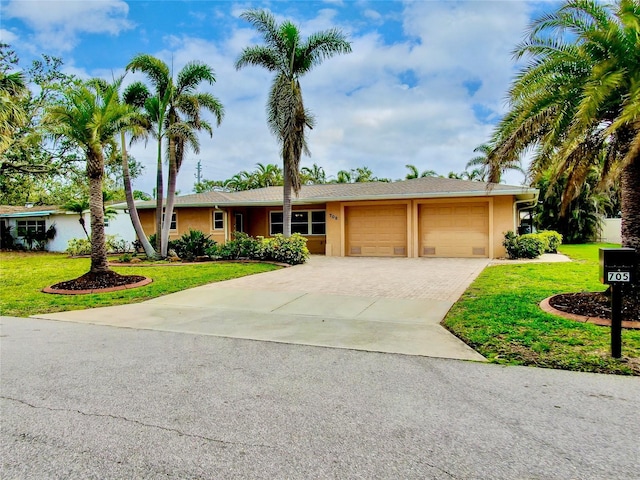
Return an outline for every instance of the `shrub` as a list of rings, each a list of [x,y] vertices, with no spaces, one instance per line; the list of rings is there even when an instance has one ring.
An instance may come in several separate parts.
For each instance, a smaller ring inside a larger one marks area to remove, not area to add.
[[[131,244],[125,240],[120,238],[116,235],[106,235],[105,243],[106,242],[107,251],[111,253],[116,253],[120,254],[129,252],[132,248]]]
[[[119,257],[118,260],[119,262],[126,263],[130,263],[132,259],[132,255],[129,253],[125,253]]]
[[[74,238],[68,241],[68,246],[66,252],[71,256],[87,255],[91,254],[91,244],[89,240],[85,238]]]
[[[512,259],[525,258],[531,259],[536,258],[545,252],[545,242],[540,238],[539,234],[527,234],[518,236],[512,231],[506,232],[503,244],[507,252],[508,257]]]
[[[179,239],[173,242],[173,248],[178,256],[183,260],[192,261],[198,257],[207,255],[207,251],[215,244],[215,241],[211,240],[209,236],[204,234],[202,231],[190,229],[187,233],[183,234]]]
[[[251,237],[244,233],[239,232],[235,234],[235,239],[220,245],[215,245],[211,248],[207,250],[207,254],[213,258],[217,258],[227,260],[243,259],[266,260],[271,260],[294,265],[303,263],[309,258],[309,252],[306,246],[307,239],[298,234],[294,234],[290,237],[286,238],[280,234],[270,238],[256,237],[258,238]]]
[[[505,233],[505,237],[503,241],[503,245],[505,248],[507,253],[507,257],[513,259],[519,258],[518,251],[517,239],[517,235],[512,231],[508,231]]]
[[[291,237],[287,238],[280,234],[268,239],[264,239],[266,248],[264,254],[266,259],[270,259],[292,265],[304,263],[309,257],[309,251],[306,245],[307,239],[299,234],[294,233]]]
[[[12,225],[5,225],[5,221],[0,221],[0,248],[9,250],[14,248],[15,240],[11,233]]]
[[[541,231],[537,234],[540,239],[544,242],[545,248],[545,253],[557,253],[557,248],[561,245],[563,236],[559,233],[551,230]]]
[[[545,242],[540,238],[538,234],[525,234],[518,237],[517,241],[519,252],[519,258],[526,258],[530,259],[537,258],[545,252]]]

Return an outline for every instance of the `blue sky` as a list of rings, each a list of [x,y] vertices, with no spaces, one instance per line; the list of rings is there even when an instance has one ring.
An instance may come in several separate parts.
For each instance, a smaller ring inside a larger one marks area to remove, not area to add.
[[[533,17],[557,7],[557,2],[507,1],[377,1],[355,0],[243,2],[227,1],[1,0],[0,39],[14,47],[25,66],[43,53],[62,57],[65,70],[87,78],[95,76],[107,78],[122,74],[127,63],[137,53],[150,53],[173,65],[176,72],[188,61],[201,60],[214,68],[218,82],[205,89],[217,96],[226,108],[225,119],[212,138],[201,137],[201,153],[189,153],[177,185],[183,195],[192,191],[197,160],[201,160],[204,179],[225,179],[241,170],[252,170],[257,162],[280,164],[278,146],[265,125],[265,106],[271,75],[257,67],[235,71],[234,62],[243,47],[259,43],[259,37],[239,15],[248,8],[269,8],[279,20],[288,19],[299,25],[304,35],[335,27],[344,30],[352,44],[353,53],[329,59],[301,79],[305,105],[316,115],[316,126],[308,135],[312,156],[303,158],[302,165],[320,164],[332,176],[339,170],[367,166],[378,176],[399,179],[406,175],[405,163],[442,173],[463,171],[475,147],[487,141],[496,122],[505,114],[505,94],[517,68],[510,54]],[[144,176],[136,180],[135,188],[150,192],[154,183],[154,148],[140,144],[132,152],[146,167]],[[507,183],[520,184],[523,176],[514,172],[506,177]],[[144,77],[128,74],[125,83]]]

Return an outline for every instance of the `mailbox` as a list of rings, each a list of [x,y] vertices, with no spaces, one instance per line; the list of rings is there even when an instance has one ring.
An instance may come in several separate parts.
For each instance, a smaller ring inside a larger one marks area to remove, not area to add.
[[[605,284],[616,285],[621,285],[630,284],[633,280],[636,258],[636,253],[634,248],[601,248],[599,251],[599,269],[600,281]]]

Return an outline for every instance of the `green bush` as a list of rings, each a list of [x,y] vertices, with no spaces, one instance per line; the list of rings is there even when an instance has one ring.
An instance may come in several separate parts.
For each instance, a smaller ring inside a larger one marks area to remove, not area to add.
[[[11,233],[12,225],[5,225],[5,221],[0,221],[0,248],[3,249],[10,250],[17,247],[17,243]]]
[[[215,245],[207,250],[207,254],[213,258],[228,260],[242,259],[265,260],[270,260],[294,265],[303,263],[309,258],[309,252],[306,246],[307,239],[298,234],[293,234],[291,237],[287,238],[279,234],[271,238],[251,237],[244,233],[239,232],[235,234],[235,239],[219,245]]]
[[[209,238],[211,237],[204,234],[202,231],[190,229],[187,233],[183,234],[179,239],[173,242],[173,248],[178,256],[183,260],[192,261],[199,257],[205,256],[210,248],[215,245],[215,241]]]
[[[561,244],[563,238],[561,234],[555,231],[549,230],[541,231],[537,233],[538,237],[544,242],[545,248],[545,253],[557,253],[557,249]]]
[[[65,252],[72,256],[87,255],[91,254],[91,244],[89,240],[85,238],[74,238],[68,241],[68,246]]]
[[[526,234],[518,237],[517,241],[520,257],[518,258],[526,258],[531,259],[536,258],[545,253],[545,242],[540,238],[538,234]]]
[[[266,246],[264,255],[265,259],[269,259],[293,265],[304,263],[309,257],[309,251],[306,245],[307,239],[299,234],[295,233],[291,237],[287,238],[280,234],[276,235],[272,238],[264,239]]]
[[[132,255],[129,253],[125,253],[119,257],[118,260],[119,262],[126,263],[130,263],[132,259]]]
[[[539,234],[527,234],[518,236],[512,231],[506,232],[503,244],[507,252],[507,256],[512,259],[525,258],[531,259],[536,258],[545,252],[545,241],[540,238]]]

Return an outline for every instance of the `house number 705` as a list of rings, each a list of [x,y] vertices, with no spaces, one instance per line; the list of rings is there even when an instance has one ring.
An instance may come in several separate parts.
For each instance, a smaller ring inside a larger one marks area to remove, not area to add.
[[[613,272],[609,271],[608,273],[607,271],[607,278],[608,282],[630,282],[630,272]]]

